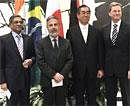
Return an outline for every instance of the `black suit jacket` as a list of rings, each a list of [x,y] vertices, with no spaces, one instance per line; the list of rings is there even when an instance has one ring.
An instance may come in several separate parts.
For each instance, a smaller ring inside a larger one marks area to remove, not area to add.
[[[55,53],[54,49],[53,48],[52,43],[48,35],[47,37],[46,37],[40,41],[39,45],[38,45],[36,53],[37,53],[37,62],[40,68],[41,72],[41,84],[44,88],[53,86],[51,84],[51,80],[55,74],[57,72],[61,73],[65,78],[66,79],[70,70],[71,70],[73,60],[71,48],[69,41],[65,39],[59,37],[58,43],[59,41],[59,46],[58,53]]]
[[[11,90],[17,90],[21,89],[26,88],[26,84],[28,87],[30,83],[29,84],[30,78],[30,70],[29,72],[30,66],[26,71],[22,65],[23,61],[26,59],[32,59],[34,63],[35,61],[35,53],[33,40],[31,39],[32,38],[26,35],[22,35],[23,39],[23,43],[24,45],[23,50],[24,48],[23,53],[23,60],[21,57],[17,47],[14,39],[12,35],[12,33],[10,33],[1,37],[1,48],[0,55],[1,53],[0,58],[1,58],[0,69],[0,83],[7,83],[8,88]]]
[[[112,76],[114,74],[118,76],[126,76],[128,74],[128,70],[130,70],[130,25],[127,24],[123,22],[122,21],[119,29],[119,32],[117,36],[116,44],[113,47],[110,36],[111,27],[111,23],[110,23],[106,25],[102,28],[102,32],[104,40],[105,54],[105,75],[108,76]]]
[[[79,26],[75,26],[70,28],[67,32],[67,37],[70,41],[72,46],[72,51],[74,59],[73,66],[73,70],[72,68],[73,74],[72,72],[73,76],[74,77],[79,78],[83,78],[85,74],[86,70],[87,71],[90,77],[96,77],[97,71],[97,70],[102,68],[102,64],[100,63],[102,63],[101,56],[102,50],[100,38],[100,32],[96,29],[90,25],[89,24],[88,32],[88,36],[86,44],[84,40]]]

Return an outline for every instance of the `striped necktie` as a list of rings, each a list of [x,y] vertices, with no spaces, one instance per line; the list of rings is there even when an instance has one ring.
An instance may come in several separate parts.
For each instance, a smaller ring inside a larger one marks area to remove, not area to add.
[[[22,36],[18,35],[16,36],[17,40],[17,46],[22,59],[23,59],[23,41]]]
[[[114,24],[113,27],[112,37],[111,41],[112,39],[112,43],[114,46],[117,38],[118,31],[117,33],[117,24]]]

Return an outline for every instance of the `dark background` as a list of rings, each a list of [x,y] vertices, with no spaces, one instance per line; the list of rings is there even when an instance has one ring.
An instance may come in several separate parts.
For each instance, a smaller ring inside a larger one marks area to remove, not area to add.
[[[108,15],[108,7],[111,2],[114,1],[121,3],[123,7],[124,6],[128,4],[129,3],[130,3],[130,0],[95,0],[96,3],[101,2],[107,2],[103,4],[96,8],[95,12],[96,10],[96,13],[95,14],[97,18],[97,21],[94,21],[93,24],[94,26],[100,29],[102,25],[106,24],[109,20],[110,22],[110,19]],[[128,23],[130,24],[130,4],[129,5],[123,8],[123,13],[122,20],[123,20]]]

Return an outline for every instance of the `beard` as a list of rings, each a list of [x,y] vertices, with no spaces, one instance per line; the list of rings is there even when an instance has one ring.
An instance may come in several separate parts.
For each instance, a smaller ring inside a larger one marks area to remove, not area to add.
[[[55,28],[51,30],[50,35],[53,37],[57,37],[58,35],[58,33],[57,28],[56,30]]]

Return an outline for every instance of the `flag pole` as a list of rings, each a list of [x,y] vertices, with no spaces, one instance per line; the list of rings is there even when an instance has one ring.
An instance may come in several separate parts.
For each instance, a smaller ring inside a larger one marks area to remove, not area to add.
[[[84,2],[84,1],[85,0],[82,0],[82,6]]]

